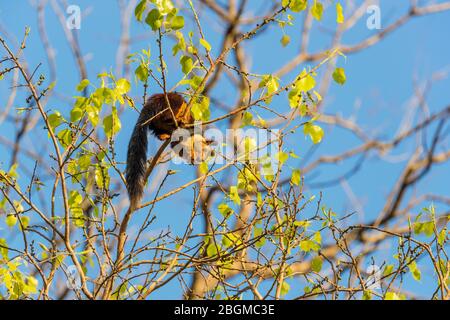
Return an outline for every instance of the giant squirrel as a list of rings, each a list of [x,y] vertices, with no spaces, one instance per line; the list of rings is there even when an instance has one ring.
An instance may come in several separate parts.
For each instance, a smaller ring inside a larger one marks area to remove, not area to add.
[[[148,99],[143,108],[138,119],[129,142],[127,154],[127,159],[125,176],[126,180],[126,185],[130,201],[130,206],[133,210],[137,208],[142,197],[145,184],[148,140],[147,135],[148,131],[154,134],[158,139],[163,141],[171,138],[172,134],[177,128],[181,128],[194,122],[190,110],[187,110],[187,105],[182,96],[177,93],[173,92],[165,94],[155,94]],[[200,138],[201,144],[210,144],[201,136],[192,134],[193,140],[196,144]],[[180,142],[171,142],[172,147]]]

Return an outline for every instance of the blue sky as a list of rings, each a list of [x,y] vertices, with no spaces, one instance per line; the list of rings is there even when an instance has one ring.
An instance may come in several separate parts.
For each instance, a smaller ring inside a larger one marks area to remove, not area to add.
[[[375,132],[377,137],[392,137],[402,116],[407,110],[414,88],[414,76],[420,83],[431,78],[434,72],[450,68],[450,42],[447,37],[450,26],[450,12],[415,18],[374,46],[360,52],[338,60],[338,65],[345,67],[348,81],[343,87],[332,84],[324,105],[326,113],[338,113],[345,117],[352,116],[358,103],[357,122],[362,128]],[[115,68],[115,58],[120,29],[116,21],[119,15],[116,1],[96,0],[92,1],[70,0],[90,13],[83,19],[79,37],[82,51],[85,56],[90,80],[95,78],[96,74]],[[372,154],[362,171],[347,181],[364,210],[364,222],[377,216],[389,191],[398,177],[405,160],[399,163],[379,162]],[[37,31],[37,15],[29,1],[23,0],[14,1],[0,0],[0,26],[20,42],[26,24],[32,28],[25,54],[31,69],[42,61],[41,73],[49,73],[42,44]],[[251,60],[251,71],[257,73],[269,73],[276,70],[294,56],[298,49],[301,19],[298,15],[295,27],[287,27],[286,32],[292,37],[292,43],[284,49],[280,44],[281,30],[276,25],[246,46]],[[76,94],[75,87],[80,79],[68,45],[58,20],[47,5],[46,16],[46,27],[51,42],[57,53],[57,92],[69,98]],[[183,230],[189,216],[189,206],[192,196],[192,190],[188,189],[178,195],[175,201],[165,201],[156,207],[158,214],[157,226],[163,228],[170,226],[175,233]],[[448,164],[436,167],[419,185],[416,192],[449,195],[448,179],[450,170]],[[317,154],[335,154],[359,143],[353,136],[341,130],[330,128]],[[340,214],[344,215],[355,210],[350,203],[341,185],[323,190],[324,203]],[[434,86],[428,97],[431,113],[444,108],[450,101],[450,79],[445,79]],[[395,1],[381,0],[382,28],[407,11],[407,0]],[[127,143],[137,115],[129,110],[122,118],[123,128],[117,138],[118,158],[125,160]],[[326,12],[322,30],[315,29],[312,35],[310,51],[315,52],[329,43],[330,37],[324,29],[333,27],[333,9]],[[133,43],[132,52],[151,47],[156,56],[156,44],[154,35],[143,25],[133,22],[131,35],[145,35],[144,40]],[[350,169],[357,159],[346,164],[326,167],[318,177],[311,177],[311,181],[316,182],[331,180]],[[379,31],[367,30],[364,18],[344,39],[345,44],[354,44]],[[223,81],[212,93],[227,103],[234,103],[235,96],[229,93],[230,85]],[[413,291],[419,288],[429,295],[432,289],[428,284],[433,270],[425,268],[422,283],[407,282]],[[169,72],[169,87],[179,80],[180,75],[178,60],[170,57],[167,61]],[[188,174],[170,179],[164,190],[169,190],[194,176],[193,168],[187,167],[182,171]],[[70,100],[51,99],[47,109],[70,110]],[[206,39],[216,48],[222,39],[214,28],[205,29]],[[5,104],[10,89],[3,82],[0,86],[0,109]],[[173,283],[158,294],[158,298],[170,298],[177,284]],[[11,138],[15,131],[11,125],[1,124],[1,134]],[[411,139],[402,144],[397,152],[409,151],[415,140]],[[300,150],[308,150],[310,143],[302,138],[288,143],[300,143]],[[8,151],[0,145],[0,162],[9,161]],[[142,88],[133,82],[133,97],[142,97]],[[258,11],[261,2],[254,0],[248,5],[248,10]],[[274,105],[286,111],[286,100],[274,99]],[[388,248],[378,255],[383,258],[390,259],[391,254]],[[32,148],[34,135],[30,135],[24,140]],[[210,22],[215,18],[208,10],[205,22]],[[311,189],[309,193],[318,194],[321,189]],[[24,103],[23,99],[17,99],[17,103]],[[170,55],[171,43],[167,51]],[[297,162],[289,162],[293,167]]]

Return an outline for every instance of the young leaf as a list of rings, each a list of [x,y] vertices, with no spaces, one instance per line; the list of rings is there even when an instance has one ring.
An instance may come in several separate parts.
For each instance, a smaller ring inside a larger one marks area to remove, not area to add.
[[[121,78],[123,79],[119,79],[116,83],[116,93],[120,95],[126,94],[130,90],[131,86],[129,81],[127,79]]]
[[[218,205],[218,209],[222,216],[226,218],[228,218],[233,212],[233,211],[226,203],[222,203]]]
[[[171,28],[175,30],[178,30],[183,28],[185,23],[184,18],[183,16],[175,16],[171,21]]]
[[[136,6],[135,11],[135,16],[137,21],[142,21],[142,17],[144,12],[146,8],[147,0],[141,0],[139,4]]]
[[[316,256],[311,262],[311,268],[314,272],[318,272],[317,273],[321,271],[323,262],[322,260],[323,259],[318,256]]]
[[[87,79],[82,80],[77,86],[76,89],[78,91],[83,91],[90,83],[91,82]]]
[[[229,197],[235,204],[239,205],[241,204],[241,200],[238,191],[237,186],[231,186],[230,188]]]
[[[154,31],[158,30],[162,25],[162,19],[163,17],[158,9],[152,9],[148,14],[145,21],[152,29]]]
[[[292,171],[291,182],[294,185],[298,186],[300,184],[301,180],[301,171],[297,169],[296,169]]]
[[[344,85],[346,81],[346,77],[345,70],[342,68],[336,68],[332,75],[335,82],[341,85]]]
[[[311,75],[311,74],[306,72],[304,69],[298,78],[298,79],[295,83],[295,88],[303,92],[306,92],[311,90],[315,87],[316,83],[315,79]]]
[[[136,69],[135,71],[135,75],[138,80],[145,83],[147,80],[149,76],[149,72],[147,68],[144,64],[140,64]]]
[[[318,2],[319,1],[314,0],[314,3],[312,7],[311,8],[311,12],[314,18],[319,21],[322,19],[323,11],[323,7],[322,3]]]
[[[62,123],[63,119],[60,113],[56,111],[55,113],[51,114],[48,116],[48,120],[49,124],[53,131],[57,127]]]
[[[288,5],[290,9],[294,12],[298,12],[302,11],[306,9],[308,3],[307,0],[282,0],[282,6],[287,7]]]
[[[286,47],[290,42],[291,41],[290,36],[286,35],[283,35],[283,36],[280,41],[283,47]]]
[[[200,43],[208,52],[211,51],[211,46],[208,41],[202,38],[199,41]]]
[[[340,3],[336,3],[336,9],[337,17],[336,19],[337,23],[341,24],[344,23],[345,18],[344,20],[343,8],[341,4]]]
[[[121,123],[117,113],[117,111],[114,107],[113,110],[112,114],[104,118],[103,125],[105,133],[108,138],[110,138],[121,130]]]
[[[276,159],[282,164],[283,164],[288,160],[289,156],[289,154],[284,152],[279,152],[278,154],[277,152]]]
[[[209,120],[211,112],[210,111],[210,101],[208,97],[201,97],[195,101],[191,109],[191,112],[195,120],[200,121],[205,121]]]
[[[7,216],[5,221],[7,226],[11,228],[15,225],[16,225],[17,221],[18,220],[16,216],[11,214]]]
[[[185,74],[187,74],[192,70],[193,66],[193,60],[188,56],[182,56],[180,60],[180,63],[182,67],[182,72]]]
[[[401,300],[401,298],[396,293],[392,292],[387,292],[385,295],[384,300]]]
[[[281,288],[281,292],[280,292],[283,296],[287,294],[288,293],[290,289],[290,286],[285,280],[282,284]]]
[[[323,129],[322,128],[309,122],[305,124],[304,129],[304,133],[305,135],[309,135],[314,144],[316,144],[320,143],[323,137],[324,133]]]
[[[443,246],[447,237],[447,228],[443,228],[445,229],[442,229],[440,233],[439,232],[438,241],[439,245]]]

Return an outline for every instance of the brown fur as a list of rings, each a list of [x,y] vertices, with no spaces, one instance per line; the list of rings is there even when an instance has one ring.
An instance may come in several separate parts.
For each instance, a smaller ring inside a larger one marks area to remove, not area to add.
[[[194,122],[183,98],[179,93],[168,93],[167,97],[163,94],[155,94],[149,98],[143,108],[135,126],[128,146],[126,171],[125,175],[130,202],[130,206],[133,210],[137,208],[142,196],[145,184],[144,177],[145,177],[147,157],[147,143],[148,145],[147,131],[150,130],[158,139],[163,140],[169,139],[174,131],[179,127]],[[170,106],[166,103],[168,98]],[[174,120],[175,115],[176,121]]]

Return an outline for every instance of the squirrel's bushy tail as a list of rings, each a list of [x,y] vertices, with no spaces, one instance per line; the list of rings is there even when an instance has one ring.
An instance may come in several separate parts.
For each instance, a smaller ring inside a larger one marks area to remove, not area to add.
[[[125,176],[126,179],[127,189],[130,201],[130,206],[132,210],[136,209],[139,204],[143,193],[145,182],[144,180],[145,176],[146,168],[148,140],[147,136],[148,126],[149,125],[144,123],[151,117],[149,109],[143,108],[135,126],[128,146],[127,157],[127,164]]]
[[[190,113],[184,114],[183,106],[186,106],[183,97],[177,93],[167,93],[167,97],[163,94],[156,94],[150,97],[144,106],[141,112],[133,131],[128,147],[127,158],[126,179],[127,189],[130,201],[130,207],[133,212],[138,206],[142,197],[145,183],[146,164],[147,156],[146,156],[148,144],[147,132],[150,131],[161,140],[167,139],[178,126],[173,119],[174,113],[176,117],[180,116],[179,123],[184,121],[191,122]],[[173,112],[168,111],[169,105]],[[170,103],[166,103],[167,98]]]

